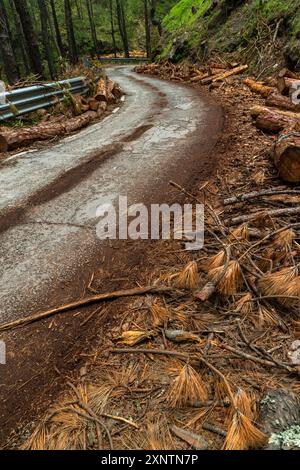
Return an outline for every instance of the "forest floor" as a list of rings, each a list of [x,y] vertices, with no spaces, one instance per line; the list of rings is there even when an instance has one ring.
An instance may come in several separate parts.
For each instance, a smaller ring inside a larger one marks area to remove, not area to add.
[[[262,431],[270,430],[259,411],[261,399],[271,390],[286,389],[290,392],[300,393],[298,369],[292,366],[289,358],[292,344],[299,334],[298,303],[294,298],[282,304],[279,299],[267,298],[258,302],[253,298],[262,296],[264,279],[274,268],[286,271],[276,281],[285,289],[296,273],[297,260],[299,256],[297,228],[289,229],[289,225],[297,221],[294,216],[282,218],[267,216],[267,210],[299,203],[300,197],[279,194],[226,205],[223,201],[229,197],[267,189],[278,190],[298,190],[279,181],[270,156],[271,145],[277,137],[265,134],[254,126],[248,108],[262,101],[243,86],[240,79],[230,79],[219,88],[205,92],[223,107],[225,115],[224,129],[210,157],[215,169],[208,177],[200,175],[184,195],[186,202],[202,201],[206,204],[206,223],[209,228],[203,250],[193,255],[184,249],[184,243],[177,241],[158,241],[140,245],[140,254],[126,241],[127,256],[120,265],[113,264],[113,275],[109,265],[93,275],[85,294],[152,285],[171,286],[171,294],[143,295],[126,299],[119,299],[74,313],[81,319],[82,330],[91,322],[95,337],[86,347],[72,373],[57,369],[57,383],[63,384],[60,396],[48,399],[47,412],[13,434],[3,448],[45,449],[70,448],[96,449],[101,448],[130,449],[188,449],[192,448],[227,449],[262,448],[268,440]],[[211,295],[200,289],[221,273],[225,266],[225,279]],[[241,223],[229,230],[227,221],[236,216],[255,214],[258,210],[259,215],[246,225]],[[170,186],[170,199],[177,199],[180,192]],[[231,253],[226,261],[224,246],[230,246]],[[53,317],[50,324],[62,321],[58,317]],[[277,238],[285,227],[284,239]]]

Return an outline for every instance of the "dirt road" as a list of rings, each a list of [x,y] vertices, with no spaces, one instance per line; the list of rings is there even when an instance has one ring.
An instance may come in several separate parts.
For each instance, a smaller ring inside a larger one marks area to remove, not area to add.
[[[92,273],[101,267],[103,248],[96,235],[96,208],[105,202],[116,202],[119,195],[128,196],[128,203],[142,203],[171,202],[168,181],[172,179],[191,188],[194,181],[204,179],[212,173],[215,167],[214,146],[222,124],[222,111],[196,91],[187,87],[136,75],[128,66],[109,69],[108,73],[126,92],[125,101],[118,110],[103,121],[46,149],[25,152],[5,160],[0,166],[0,268],[1,272],[0,323],[81,297]],[[48,328],[31,327],[1,336],[7,343],[7,365],[1,365],[0,399],[4,397],[0,415],[7,433],[29,408],[34,399],[42,394],[53,378],[45,372],[45,360],[49,370],[74,342],[74,330],[61,322],[58,332],[51,333]],[[117,256],[123,257],[121,249]],[[26,387],[28,380],[32,386]]]

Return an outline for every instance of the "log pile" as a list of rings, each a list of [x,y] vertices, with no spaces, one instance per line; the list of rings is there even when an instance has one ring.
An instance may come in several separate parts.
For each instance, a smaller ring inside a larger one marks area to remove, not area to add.
[[[285,68],[280,71],[275,82],[277,87],[268,85],[266,82],[256,81],[250,77],[242,81],[247,86],[254,92],[266,99],[265,106],[256,106],[251,108],[250,112],[254,119],[258,128],[265,132],[270,133],[280,134],[274,145],[273,152],[274,162],[282,179],[286,181],[295,183],[300,181],[300,104],[294,101],[292,96],[300,82],[300,76],[299,76]]]
[[[107,109],[108,105],[116,103],[122,95],[122,91],[112,80],[105,78],[101,78],[97,84],[95,96],[91,96],[87,98],[77,95],[69,95],[72,109],[70,117],[64,116],[57,116],[52,120],[48,122],[41,122],[34,126],[18,128],[19,129],[4,127],[0,127],[0,152],[4,152],[29,145],[37,141],[43,141],[63,136],[70,133],[77,131],[85,127],[98,118],[102,116]],[[61,103],[59,103],[60,108],[61,110]]]
[[[138,73],[157,75],[162,78],[177,81],[188,81],[191,83],[198,83],[204,86],[206,85],[219,84],[228,78],[234,76],[244,73],[248,67],[247,65],[241,65],[237,63],[211,63],[205,66],[197,67],[193,65],[187,64],[174,65],[171,61],[163,61],[162,62],[138,66],[135,70]]]

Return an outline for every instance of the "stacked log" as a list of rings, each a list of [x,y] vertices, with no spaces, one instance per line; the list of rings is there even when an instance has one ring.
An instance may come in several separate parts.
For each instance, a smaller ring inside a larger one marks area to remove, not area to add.
[[[279,171],[279,175],[284,181],[295,183],[300,181],[300,133],[298,132],[285,130],[280,136],[276,142],[274,146],[274,162]]]
[[[100,79],[97,85],[95,97],[84,98],[79,95],[74,96],[70,95],[71,99],[74,117],[70,119],[59,120],[59,122],[42,122],[34,126],[15,129],[2,129],[0,135],[0,152],[4,152],[29,145],[37,141],[42,141],[57,137],[61,137],[65,135],[79,130],[85,127],[97,118],[101,117],[107,109],[108,105],[116,102],[122,94],[121,90],[112,80],[104,79]]]
[[[250,78],[243,79],[243,83],[249,87],[254,92],[259,94],[265,98],[266,98],[271,94],[275,92],[276,90],[274,87],[265,85],[263,82],[256,81]]]
[[[277,90],[263,82],[259,82],[252,79],[247,79],[243,82],[253,91],[259,94],[266,99],[265,106],[256,106],[250,109],[251,116],[255,118],[257,127],[265,132],[272,133],[281,133],[273,148],[273,156],[275,165],[281,178],[288,182],[300,182],[300,105],[292,102],[291,93],[295,90],[300,79],[295,73],[285,68],[278,73],[276,82],[277,86]]]

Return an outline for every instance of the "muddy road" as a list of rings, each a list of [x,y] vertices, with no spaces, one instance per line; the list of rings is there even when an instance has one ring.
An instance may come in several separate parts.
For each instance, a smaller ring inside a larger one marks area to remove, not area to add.
[[[46,149],[29,151],[8,158],[0,164],[0,269],[1,273],[0,310],[0,323],[15,319],[80,298],[93,272],[101,269],[102,263],[109,266],[109,256],[105,257],[105,249],[96,234],[97,208],[104,203],[116,203],[120,195],[128,197],[128,204],[143,203],[171,202],[169,179],[191,188],[196,181],[207,179],[215,170],[214,146],[222,126],[222,110],[192,88],[135,74],[130,67],[108,68],[108,75],[119,84],[126,94],[125,99],[120,108],[100,122],[75,135],[69,137]],[[71,351],[72,357],[87,344],[93,325],[79,331],[65,315],[55,330],[47,324],[34,325],[0,335],[7,345],[7,365],[0,365],[0,415],[2,426],[0,438],[2,443],[21,418],[30,418],[38,400],[42,401],[57,382],[55,374],[60,360]],[[115,278],[124,276],[129,255],[118,248],[115,255],[124,261],[124,272],[114,273]],[[143,254],[140,245],[137,249],[131,244],[130,263],[134,265]],[[73,367],[64,363],[60,369]],[[76,340],[76,350],[72,349]]]

